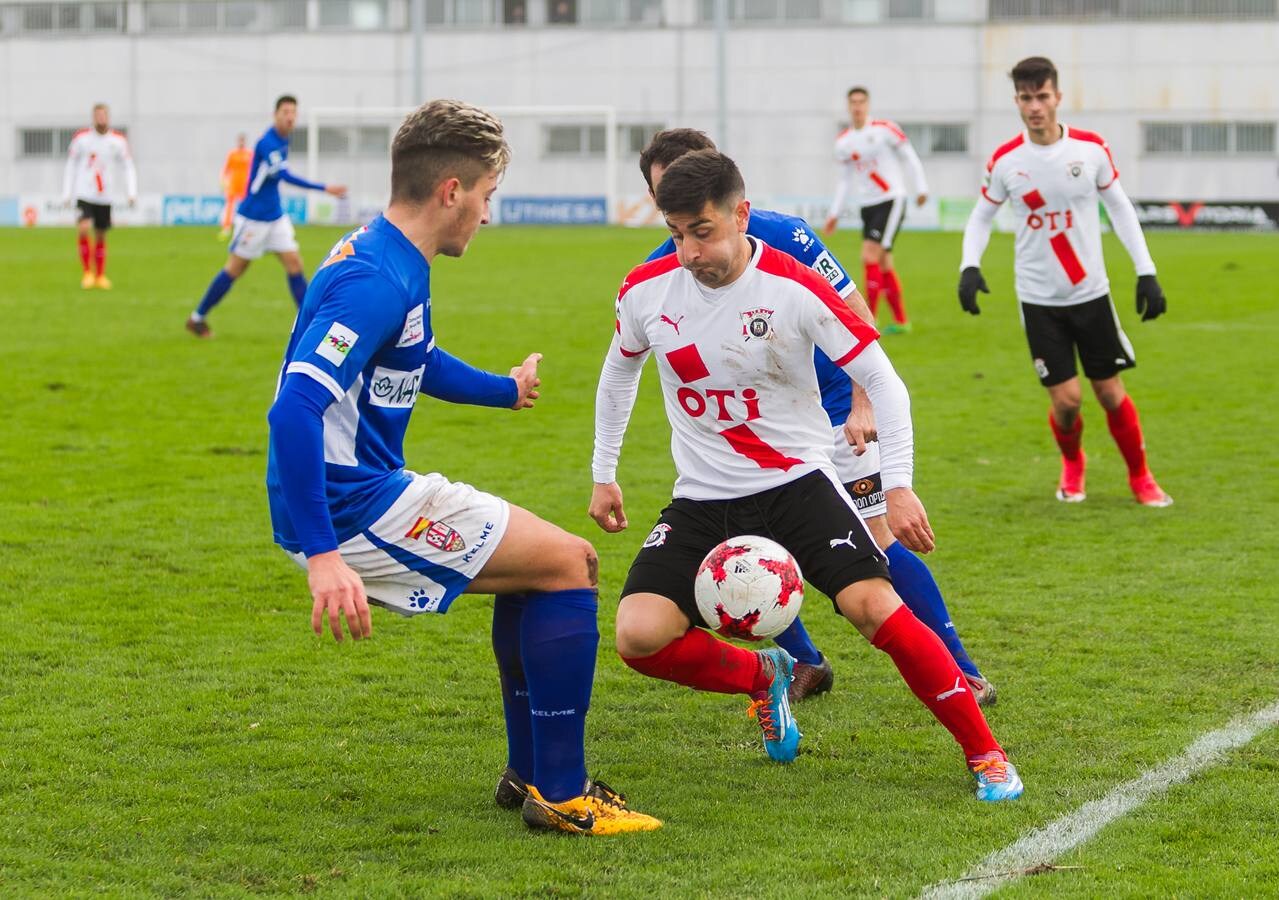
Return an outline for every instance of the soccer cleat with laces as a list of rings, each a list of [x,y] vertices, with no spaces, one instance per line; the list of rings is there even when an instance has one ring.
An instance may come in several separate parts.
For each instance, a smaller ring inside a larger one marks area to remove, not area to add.
[[[821,662],[815,665],[798,662],[794,663],[793,678],[788,689],[788,700],[793,704],[813,695],[829,692],[833,686],[834,674],[828,658],[823,655]]]
[[[1173,498],[1164,492],[1157,483],[1151,473],[1147,471],[1129,479],[1130,487],[1138,503],[1150,507],[1166,507],[1173,504]]]
[[[213,337],[210,327],[205,319],[197,319],[192,316],[186,320],[185,327],[191,333],[198,338],[205,339]]]
[[[516,809],[521,808],[528,794],[528,786],[513,768],[507,767],[503,772],[497,784],[494,797],[496,805],[505,809]]]
[[[94,287],[101,290],[110,290],[112,287],[112,282],[104,275],[97,275],[94,281]]]
[[[1064,502],[1075,503],[1085,500],[1085,476],[1086,456],[1081,450],[1076,459],[1072,460],[1062,457],[1062,470],[1058,488],[1056,494],[1057,499]]]
[[[603,835],[656,830],[663,824],[659,819],[630,809],[622,795],[597,782],[589,783],[587,792],[580,796],[556,803],[545,800],[533,785],[527,785],[528,793],[522,807],[522,817],[527,826],[533,829],[584,835]]]
[[[994,685],[982,677],[965,674],[964,676],[968,687],[979,707],[986,707],[995,705],[997,701],[997,691]]]
[[[95,277],[91,272],[85,271],[80,282],[82,288],[87,290],[94,288]]]
[[[771,674],[771,681],[768,689],[750,694],[752,701],[747,710],[748,716],[757,720],[763,733],[765,748],[771,759],[787,764],[795,759],[799,742],[802,735],[791,713],[788,692],[793,676],[794,660],[783,648],[772,648],[765,651],[759,651],[761,662]]]
[[[1000,752],[992,752],[981,758],[969,759],[969,767],[977,782],[976,798],[985,802],[997,802],[1016,799],[1024,793],[1024,786],[1013,764],[1007,761]]]
[[[885,335],[909,334],[912,330],[912,326],[910,322],[894,322],[889,324],[882,330]]]

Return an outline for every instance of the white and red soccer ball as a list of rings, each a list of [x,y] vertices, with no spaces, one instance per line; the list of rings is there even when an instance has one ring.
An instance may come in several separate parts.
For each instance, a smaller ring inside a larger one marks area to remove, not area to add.
[[[699,567],[694,586],[697,605],[707,627],[726,637],[751,641],[773,638],[788,628],[797,616],[803,599],[803,578],[797,563],[785,548],[770,539],[753,535],[745,535],[726,540],[710,551]]]

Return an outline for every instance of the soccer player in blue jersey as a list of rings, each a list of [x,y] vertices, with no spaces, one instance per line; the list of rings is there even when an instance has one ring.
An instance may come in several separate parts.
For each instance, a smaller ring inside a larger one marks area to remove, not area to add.
[[[892,585],[908,608],[942,639],[960,667],[979,706],[995,703],[995,687],[983,677],[959,638],[939,587],[925,562],[895,538],[893,528],[898,509],[893,491],[885,493],[881,487],[878,446],[874,441],[874,420],[868,397],[825,354],[816,349],[815,362],[822,403],[835,432],[833,462],[875,540],[888,557]],[[803,219],[752,207],[747,232],[820,273],[860,317],[873,324],[873,317],[850,277]],[[831,689],[834,676],[829,660],[817,649],[799,617],[775,642],[797,660],[789,695],[792,703]],[[640,156],[640,167],[652,196],[666,169],[685,153],[716,148],[708,136],[694,129],[671,129],[658,133]],[[652,260],[675,252],[674,240],[669,238],[647,258]]]
[[[346,196],[346,186],[312,182],[293,173],[287,165],[289,138],[297,120],[297,99],[290,95],[283,95],[276,100],[273,124],[255,145],[246,195],[237,208],[227,262],[210,284],[196,309],[190,315],[184,327],[199,339],[213,337],[207,317],[253,260],[268,252],[276,254],[285,268],[289,289],[296,303],[301,304],[307,285],[292,223],[282,209],[278,184],[282,180],[302,188],[323,191],[337,197]]]
[[[606,834],[657,829],[661,821],[630,809],[621,795],[585,775],[584,730],[597,653],[597,557],[591,545],[511,503],[435,473],[423,475],[404,469],[403,438],[419,392],[451,402],[514,409],[531,408],[538,396],[537,353],[503,376],[473,368],[438,347],[432,326],[431,267],[437,255],[460,257],[489,214],[489,201],[510,157],[500,121],[483,110],[455,101],[436,100],[409,114],[393,140],[390,202],[384,214],[340,241],[321,266],[303,300],[286,353],[271,413],[267,484],[276,542],[308,571],[314,631],[321,634],[326,619],[336,640],[343,640],[342,619],[355,640],[371,635],[370,602],[404,615],[446,612],[460,593],[496,593],[491,635],[502,686],[509,759],[495,795],[500,806],[521,809],[531,828],[580,834]]]

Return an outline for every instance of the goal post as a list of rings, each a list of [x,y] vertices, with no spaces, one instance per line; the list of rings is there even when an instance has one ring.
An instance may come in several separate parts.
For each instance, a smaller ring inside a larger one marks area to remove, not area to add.
[[[498,198],[516,196],[536,200],[551,198],[568,203],[602,198],[605,222],[614,223],[619,219],[619,180],[620,132],[616,107],[606,105],[529,105],[484,107],[502,120],[514,157],[499,189]],[[305,132],[306,177],[348,184],[352,194],[351,210],[384,205],[389,186],[390,142],[400,123],[415,107],[350,107],[312,107],[307,110]],[[572,142],[574,126],[582,128],[575,153]],[[602,148],[597,133],[591,126],[602,126]],[[560,147],[550,129],[558,129]]]

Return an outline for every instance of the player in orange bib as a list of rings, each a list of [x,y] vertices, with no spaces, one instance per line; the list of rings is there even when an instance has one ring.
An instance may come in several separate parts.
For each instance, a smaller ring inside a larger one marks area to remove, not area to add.
[[[230,151],[225,160],[221,176],[222,189],[226,201],[221,222],[220,238],[226,240],[230,235],[233,215],[238,204],[246,195],[253,153],[246,145],[246,135],[242,133],[238,135],[236,148]]]

